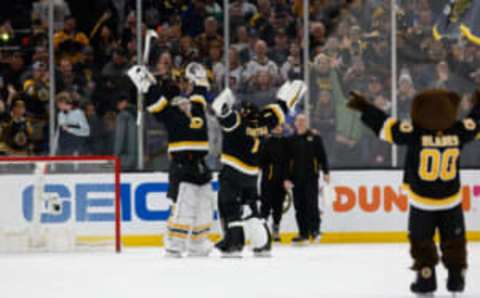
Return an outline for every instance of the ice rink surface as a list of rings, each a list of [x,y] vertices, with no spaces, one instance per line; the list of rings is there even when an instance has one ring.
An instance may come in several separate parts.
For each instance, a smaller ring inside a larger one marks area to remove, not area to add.
[[[163,257],[163,251],[159,249],[131,249],[122,254],[106,253],[34,254],[0,255],[0,298],[91,298],[95,297],[128,298],[160,297],[183,298],[201,297],[218,298],[245,298],[249,297],[270,298],[288,298],[385,297],[415,297],[408,292],[408,287],[413,278],[413,274],[408,268],[410,263],[407,244],[376,245],[313,245],[305,247],[275,246],[274,257],[267,259],[253,258],[248,250],[243,259],[222,259],[217,255],[203,259],[186,258],[182,259],[169,259]],[[470,267],[467,278],[467,291],[459,297],[471,297],[480,298],[480,244],[469,244]],[[435,297],[452,297],[445,290],[446,272],[440,265],[437,269],[439,288]]]

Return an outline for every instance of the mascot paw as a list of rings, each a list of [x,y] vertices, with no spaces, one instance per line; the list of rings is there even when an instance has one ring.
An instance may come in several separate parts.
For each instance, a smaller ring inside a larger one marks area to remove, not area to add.
[[[360,111],[364,111],[367,107],[371,105],[367,99],[362,95],[355,91],[351,91],[350,94],[349,100],[347,104],[347,107],[354,110]]]

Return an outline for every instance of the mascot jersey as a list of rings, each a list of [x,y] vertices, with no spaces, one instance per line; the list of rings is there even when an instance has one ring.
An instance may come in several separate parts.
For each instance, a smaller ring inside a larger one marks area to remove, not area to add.
[[[480,139],[480,128],[478,124],[480,118],[474,113],[464,120],[455,122],[453,126],[443,131],[434,131],[417,127],[408,121],[399,121],[393,118],[389,118],[384,112],[370,105],[362,115],[362,121],[375,131],[380,138],[391,144],[407,145],[407,152],[403,184],[412,205],[418,208],[426,210],[444,210],[455,206],[461,203],[460,180],[459,167],[461,150],[465,144],[476,139]]]

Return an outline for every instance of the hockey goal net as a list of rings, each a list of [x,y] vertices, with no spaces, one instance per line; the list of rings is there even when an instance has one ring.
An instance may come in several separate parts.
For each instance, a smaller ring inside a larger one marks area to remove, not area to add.
[[[12,252],[110,250],[120,252],[121,246],[120,191],[120,165],[117,157],[107,156],[92,156],[84,157],[59,156],[57,157],[0,157],[0,252]]]

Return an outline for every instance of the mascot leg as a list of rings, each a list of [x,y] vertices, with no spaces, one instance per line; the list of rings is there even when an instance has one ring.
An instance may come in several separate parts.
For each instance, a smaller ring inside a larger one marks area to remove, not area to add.
[[[179,185],[177,201],[173,208],[172,213],[167,224],[167,234],[165,238],[166,240],[165,247],[166,245],[167,256],[177,257],[181,257],[183,252],[185,252],[187,246],[187,242],[194,222],[195,210],[195,201],[197,200],[195,192],[195,185],[188,183],[181,182]]]
[[[438,257],[437,248],[434,242],[434,235],[436,227],[436,217],[434,212],[421,210],[411,206],[409,217],[409,228],[410,252],[414,262],[412,269],[417,272],[417,277],[415,282],[411,284],[411,291],[420,294],[424,294],[433,293],[437,287],[435,267],[438,263],[439,258]]]
[[[441,240],[442,262],[448,271],[447,288],[450,292],[462,292],[465,287],[465,271],[467,267],[467,244],[465,234],[465,224],[463,211],[461,206],[458,206],[452,209],[440,212],[438,217]]]
[[[208,238],[213,222],[213,200],[214,194],[210,184],[208,183],[203,185],[195,187],[196,197],[195,216],[191,239],[188,248],[189,256],[208,256],[212,250],[213,246]]]

